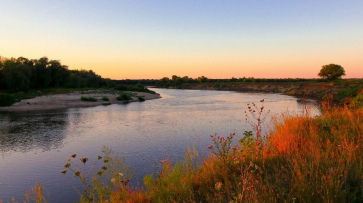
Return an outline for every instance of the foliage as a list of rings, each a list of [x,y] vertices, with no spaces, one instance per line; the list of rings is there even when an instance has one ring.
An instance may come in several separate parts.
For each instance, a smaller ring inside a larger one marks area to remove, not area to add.
[[[128,86],[122,85],[118,85],[114,87],[115,90],[124,91],[142,92],[146,92],[149,93],[153,94],[157,93],[153,91],[148,89],[149,88],[145,88],[142,84],[141,86],[141,83],[138,83],[134,86]]]
[[[339,98],[343,98],[347,97],[352,98],[356,96],[357,94],[357,90],[358,92],[357,88],[346,88],[348,89],[344,89],[338,92],[337,95]]]
[[[16,58],[9,58],[11,59],[1,58],[0,69],[0,88],[14,92],[18,92],[21,91],[26,92],[32,89],[55,88],[78,88],[91,87],[95,88],[100,87],[110,87],[114,85],[114,82],[109,79],[104,79],[102,78],[91,70],[88,71],[84,70],[68,70],[68,66],[62,65],[60,61],[56,60],[49,60],[46,56],[39,59],[29,59],[22,57]]]
[[[81,99],[81,101],[83,101],[96,102],[97,100],[97,99],[93,97],[86,97],[82,96]]]
[[[132,99],[130,95],[131,94],[129,94],[125,92],[121,92],[119,96],[115,98],[119,101],[123,101],[128,103],[130,99],[131,100]]]
[[[359,107],[363,107],[363,93],[358,95],[353,99],[353,102],[349,105],[352,107],[358,108]]]
[[[325,78],[329,80],[334,80],[338,78],[340,78],[345,75],[345,71],[343,67],[339,65],[335,64],[327,64],[329,65],[324,65],[318,74],[319,77]]]
[[[140,96],[138,96],[139,103],[140,102],[141,102],[145,101],[144,97]]]
[[[105,96],[104,97],[103,96],[101,100],[105,101],[109,101],[109,98]]]
[[[16,100],[14,96],[10,94],[4,93],[0,93],[0,106],[11,106],[14,102],[15,104]]]

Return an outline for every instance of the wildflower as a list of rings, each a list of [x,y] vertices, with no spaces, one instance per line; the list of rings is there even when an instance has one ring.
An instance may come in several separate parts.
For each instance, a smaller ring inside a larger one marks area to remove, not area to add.
[[[233,157],[232,155],[232,159],[235,159],[234,155]]]
[[[64,170],[59,173],[61,173],[66,174],[67,170]]]
[[[338,147],[341,147],[341,145],[338,145]]]
[[[75,158],[76,156],[76,154],[71,155],[72,158]]]
[[[123,177],[125,175],[123,173],[119,173],[119,176]]]
[[[69,158],[65,161],[69,162],[70,160],[70,158]]]
[[[102,175],[102,171],[98,171],[97,174],[101,176]]]
[[[358,146],[355,147],[358,149]]]
[[[78,177],[80,175],[80,171],[76,171],[75,173],[74,171],[74,177]]]
[[[97,157],[98,160],[103,158],[100,156]]]
[[[88,160],[88,158],[81,158],[81,160],[80,158],[81,162],[85,164]]]
[[[102,166],[101,169],[103,170],[107,170],[107,167],[106,166]]]
[[[64,168],[68,168],[72,165],[70,163],[66,163],[64,166]]]
[[[104,159],[103,162],[106,163],[110,160]]]
[[[233,150],[235,150],[235,147],[230,148]]]
[[[111,180],[112,183],[115,183],[116,181],[115,177],[114,179],[113,177]]]
[[[212,145],[211,145],[207,148],[211,149],[212,147]]]

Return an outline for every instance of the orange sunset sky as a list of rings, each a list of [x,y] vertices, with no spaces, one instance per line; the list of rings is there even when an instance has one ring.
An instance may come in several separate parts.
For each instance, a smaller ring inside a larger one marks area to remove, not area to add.
[[[83,1],[5,0],[0,6],[0,57],[24,57],[33,59],[45,56],[59,60],[70,69],[91,69],[103,77],[114,79],[157,79],[173,75],[195,77],[203,75],[209,78],[253,77],[258,78],[316,78],[321,66],[332,63],[338,64],[344,67],[346,72],[345,78],[363,78],[363,1],[218,1],[214,0],[188,1],[95,1]]]

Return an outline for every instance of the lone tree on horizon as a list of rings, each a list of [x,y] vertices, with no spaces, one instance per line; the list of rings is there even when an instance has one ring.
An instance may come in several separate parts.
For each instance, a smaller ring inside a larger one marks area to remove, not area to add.
[[[335,64],[330,64],[328,65],[324,65],[318,74],[318,76],[319,76],[328,80],[334,80],[338,78],[341,78],[341,76],[345,75],[345,71],[343,67],[339,65]]]

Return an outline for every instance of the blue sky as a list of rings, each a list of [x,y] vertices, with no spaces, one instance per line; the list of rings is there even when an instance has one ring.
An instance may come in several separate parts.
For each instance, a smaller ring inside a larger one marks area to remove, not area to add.
[[[73,69],[91,69],[102,76],[117,79],[131,78],[135,79],[150,78],[159,78],[174,75],[196,77],[203,75],[212,78],[251,77],[278,78],[307,78],[318,77],[317,74],[322,66],[333,62],[344,67],[348,78],[363,77],[363,1],[198,1],[117,1],[65,0],[61,1],[39,0],[3,0],[0,9],[0,55],[6,57],[18,57],[39,58],[43,56],[59,60]]]

